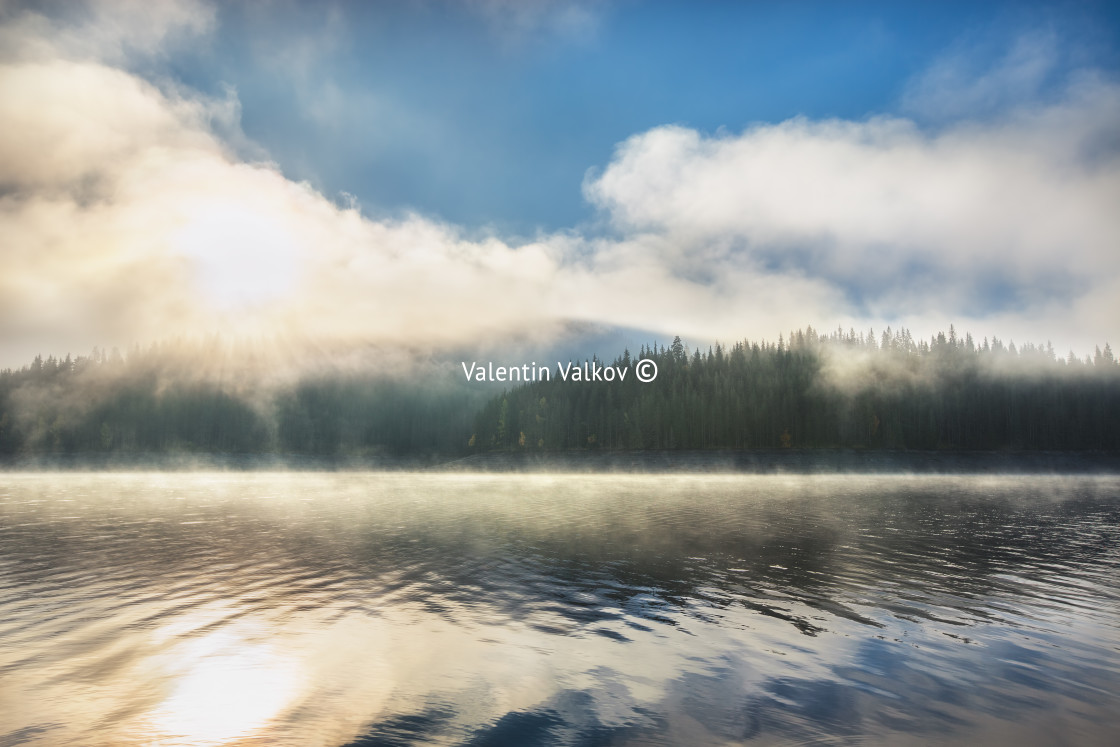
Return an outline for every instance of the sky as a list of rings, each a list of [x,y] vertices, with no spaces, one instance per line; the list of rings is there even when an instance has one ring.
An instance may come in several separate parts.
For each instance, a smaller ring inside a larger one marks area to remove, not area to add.
[[[907,327],[924,337],[949,327],[1085,353],[1120,336],[1120,7],[1113,3],[709,3],[476,0],[403,0],[397,3],[19,2],[0,0],[0,366],[22,366],[32,357],[219,333],[236,339],[297,339],[321,346],[386,345],[485,351],[525,341],[687,339],[697,342],[768,338],[810,324],[819,329]]]

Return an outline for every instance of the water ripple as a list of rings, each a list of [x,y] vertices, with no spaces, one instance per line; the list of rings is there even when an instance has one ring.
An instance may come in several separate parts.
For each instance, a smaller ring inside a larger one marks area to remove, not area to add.
[[[176,744],[722,744],[757,738],[779,742],[1048,743],[1059,723],[1082,744],[1112,744],[1120,726],[1120,484],[1116,478],[469,476],[334,474],[54,475],[0,476],[0,744],[85,745]]]

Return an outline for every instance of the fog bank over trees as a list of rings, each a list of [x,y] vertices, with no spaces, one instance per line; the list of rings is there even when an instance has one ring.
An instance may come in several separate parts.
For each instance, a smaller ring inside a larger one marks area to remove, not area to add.
[[[444,366],[403,349],[353,351],[346,357],[329,351],[317,356],[305,349],[279,353],[275,348],[230,347],[215,341],[201,344],[155,346],[128,352],[94,350],[89,356],[36,358],[29,367],[0,371],[0,456],[81,454],[294,455],[329,458],[419,457],[464,450],[473,417],[492,391],[464,386]]]
[[[1090,357],[1062,356],[1048,345],[1019,345],[950,331],[922,341],[905,331],[820,333],[808,327],[777,339],[692,350],[678,338],[668,346],[652,344],[620,354],[611,364],[628,368],[644,357],[656,361],[660,373],[652,383],[641,383],[632,375],[615,382],[535,381],[504,391],[463,378],[459,361],[403,350],[359,353],[297,364],[250,347],[167,346],[36,359],[28,366],[0,371],[0,457],[10,461],[25,456],[200,455],[263,455],[357,461],[403,459],[435,461],[483,453],[651,450],[854,449],[996,451],[1068,451],[1120,453],[1120,363],[1107,343]]]

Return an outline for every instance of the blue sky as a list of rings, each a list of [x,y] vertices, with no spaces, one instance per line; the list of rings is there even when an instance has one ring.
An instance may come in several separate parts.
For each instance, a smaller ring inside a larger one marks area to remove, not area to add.
[[[216,3],[209,0],[86,0],[0,6],[0,365],[17,365],[33,356],[216,332],[251,338],[297,337],[321,346],[400,344],[441,349],[562,342],[576,328],[602,340],[621,329],[643,341],[680,335],[697,342],[768,338],[811,324],[819,329],[907,327],[923,338],[949,327],[1087,353],[1120,334],[1120,6],[1114,3],[678,3],[564,0],[417,0],[395,3]]]
[[[587,170],[604,168],[616,145],[632,135],[664,124],[680,124],[709,133],[725,128],[736,132],[754,122],[779,122],[793,117],[862,119],[875,114],[902,113],[931,128],[942,124],[935,115],[907,110],[904,101],[908,85],[944,55],[961,54],[978,72],[997,64],[1024,33],[1051,37],[1058,59],[1036,94],[1043,94],[1071,68],[1089,66],[1116,71],[1119,6],[1088,3],[692,3],[632,2],[579,4],[577,21],[564,18],[564,4],[547,5],[519,24],[499,18],[509,8],[499,3],[412,3],[272,4],[261,7],[219,6],[217,32],[206,44],[186,43],[142,72],[168,75],[215,96],[232,85],[242,105],[242,127],[292,178],[309,180],[328,194],[351,193],[370,211],[415,210],[464,225],[492,225],[518,233],[567,228],[594,217],[579,188]],[[956,116],[993,114],[983,106]]]

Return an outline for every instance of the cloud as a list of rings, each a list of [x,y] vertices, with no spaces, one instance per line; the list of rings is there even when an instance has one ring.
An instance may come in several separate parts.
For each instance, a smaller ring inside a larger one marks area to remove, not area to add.
[[[981,123],[961,122],[929,134],[906,118],[880,117],[859,121],[797,119],[712,137],[683,127],[659,127],[626,140],[600,175],[585,182],[585,194],[609,218],[610,231],[572,230],[521,242],[412,214],[374,220],[362,214],[353,200],[341,207],[309,185],[287,179],[274,163],[246,156],[235,91],[219,99],[137,75],[119,56],[154,54],[170,38],[207,29],[213,18],[204,5],[164,4],[148,36],[131,37],[95,11],[108,28],[91,47],[66,42],[88,19],[64,22],[29,13],[8,17],[3,34],[20,36],[22,49],[0,60],[0,353],[0,365],[21,365],[32,356],[219,332],[233,337],[299,340],[318,346],[473,347],[555,337],[573,322],[612,325],[704,340],[770,336],[801,326],[912,324],[919,332],[956,323],[973,331],[1087,346],[1109,338],[1118,314],[1120,173],[1115,122],[1120,121],[1120,88],[1091,74],[1072,81],[1062,99]]]
[[[656,236],[616,241],[565,233],[518,245],[416,215],[373,221],[351,207],[341,208],[306,184],[288,181],[273,163],[243,161],[215,131],[235,128],[236,102],[161,88],[108,63],[60,56],[49,62],[33,57],[0,65],[0,128],[7,134],[0,145],[0,234],[3,238],[0,329],[6,364],[18,364],[37,352],[70,351],[216,332],[236,336],[314,340],[318,344],[366,343],[441,346],[493,344],[507,338],[550,337],[574,321],[731,336],[761,298],[767,305],[766,320],[780,313],[782,325],[796,322],[792,301],[777,297],[772,284],[743,268],[722,273],[716,287],[706,278],[679,277],[660,260],[664,250]],[[829,290],[809,283],[809,290],[826,299]]]
[[[221,105],[200,98],[170,99],[148,83],[123,71],[100,65],[57,60],[45,63],[8,64],[0,68],[0,116],[5,125],[5,135],[0,141],[0,182],[8,189],[28,190],[92,188],[91,180],[112,176],[113,164],[131,164],[156,150],[219,153],[222,147],[209,131],[210,119],[222,116]]]
[[[468,0],[466,7],[484,18],[498,37],[509,43],[521,44],[531,38],[549,35],[564,39],[582,40],[593,36],[598,28],[602,11],[606,4],[602,2],[597,3],[584,0]]]
[[[557,265],[543,246],[512,248],[497,240],[464,241],[456,229],[415,217],[383,222],[366,221],[353,209],[340,209],[305,184],[290,182],[270,163],[239,163],[210,131],[208,101],[173,99],[125,72],[90,63],[4,65],[0,72],[0,126],[5,130],[0,178],[8,193],[0,201],[0,231],[4,236],[0,337],[7,340],[44,337],[67,340],[141,341],[191,332],[222,330],[245,335],[284,334],[397,340],[448,341],[489,331],[500,335],[513,319],[529,318]]]
[[[216,15],[214,6],[201,0],[89,0],[84,3],[56,6],[52,15],[28,10],[8,11],[0,6],[0,50],[4,50],[3,59],[50,60],[60,58],[95,60],[121,64],[133,56],[159,54],[170,44],[205,34],[214,28]]]
[[[1114,208],[1120,201],[1120,85],[1087,74],[1070,85],[1058,103],[1015,110],[990,122],[963,121],[931,133],[905,118],[882,116],[863,121],[794,119],[711,136],[678,126],[659,127],[624,141],[606,170],[584,183],[585,196],[605,213],[619,235],[649,234],[663,237],[664,261],[682,272],[751,263],[760,268],[797,273],[844,292],[854,301],[836,311],[878,320],[926,318],[1016,318],[1018,329],[1053,316],[1094,336],[1115,333],[1112,321],[1120,317],[1120,302],[1107,291],[1120,275],[1120,216]]]
[[[987,69],[978,61],[976,49],[959,47],[937,60],[924,72],[909,82],[902,98],[903,109],[921,117],[943,122],[960,118],[997,113],[1022,104],[1037,101],[1058,75],[1061,58],[1061,46],[1054,32],[1033,31],[1018,36],[1003,55]]]

